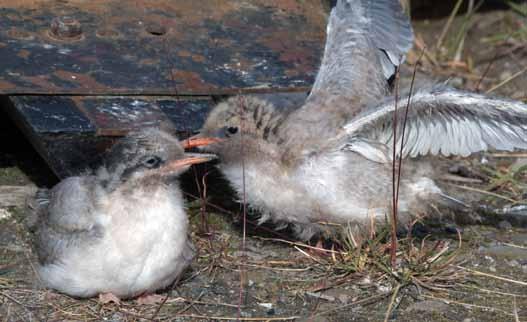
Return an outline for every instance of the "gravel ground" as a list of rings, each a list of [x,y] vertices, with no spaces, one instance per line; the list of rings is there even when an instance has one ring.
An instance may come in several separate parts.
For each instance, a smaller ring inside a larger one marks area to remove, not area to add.
[[[119,306],[112,304],[101,305],[95,299],[79,300],[42,288],[32,268],[35,258],[30,246],[30,236],[25,226],[25,202],[38,186],[52,186],[57,180],[4,113],[0,110],[0,183],[0,315],[4,321],[127,321],[158,320],[188,321],[201,319],[266,321],[281,320],[314,321],[381,321],[387,318],[396,321],[527,321],[527,227],[513,227],[510,220],[494,220],[492,225],[463,225],[461,235],[434,232],[430,237],[415,240],[412,248],[407,240],[401,240],[401,259],[420,263],[398,273],[411,278],[395,277],[379,268],[386,262],[386,244],[383,240],[355,251],[335,244],[334,252],[317,250],[291,241],[292,235],[285,231],[275,234],[269,226],[257,227],[249,224],[244,252],[242,249],[242,226],[239,219],[239,206],[225,197],[226,186],[217,178],[209,178],[209,194],[213,204],[222,199],[221,208],[210,205],[203,211],[200,200],[188,199],[192,225],[192,236],[200,254],[176,286],[160,292],[168,297],[163,305],[138,305],[132,301],[125,301]],[[448,43],[462,29],[463,17],[455,19],[442,50],[434,47],[446,19],[414,22],[417,39],[428,48],[419,68],[417,83],[422,84],[429,79],[442,80],[449,78],[454,86],[526,100],[527,73],[515,75],[527,67],[527,35],[506,36],[522,27],[526,29],[525,19],[510,11],[492,11],[474,15],[459,61],[448,59],[448,48],[458,48]],[[467,160],[457,159],[438,160],[442,167],[469,177],[484,180],[469,186],[482,192],[464,193],[467,197],[500,208],[509,202],[501,199],[525,199],[526,173],[517,173],[512,181],[501,181],[488,193],[490,185],[510,174],[527,161],[512,156],[488,153]],[[402,70],[403,82],[407,83],[413,67],[407,66]],[[415,48],[408,58],[409,64],[416,63],[420,50]],[[185,185],[192,194],[194,182],[193,174],[189,174]]]

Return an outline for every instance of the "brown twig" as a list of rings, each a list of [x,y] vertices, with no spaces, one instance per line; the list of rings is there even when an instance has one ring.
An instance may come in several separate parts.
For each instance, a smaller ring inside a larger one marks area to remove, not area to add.
[[[396,265],[397,238],[396,234],[397,224],[397,207],[398,199],[397,201],[396,180],[396,173],[397,153],[396,155],[397,147],[397,129],[398,113],[399,79],[399,67],[396,67],[395,74],[395,103],[393,115],[393,144],[392,167],[392,205],[391,240],[390,256],[392,268],[395,269]]]
[[[496,61],[498,57],[498,51],[496,51],[493,58],[491,60],[487,65],[484,72],[481,76],[476,85],[475,90],[478,94],[480,91],[480,86],[482,82],[488,74],[492,66]]]

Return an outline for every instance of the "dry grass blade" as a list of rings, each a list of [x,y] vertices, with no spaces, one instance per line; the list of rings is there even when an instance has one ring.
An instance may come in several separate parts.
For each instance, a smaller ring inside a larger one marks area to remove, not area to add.
[[[321,252],[332,253],[334,253],[342,255],[347,255],[348,253],[347,252],[331,250],[313,246],[308,245],[303,243],[290,241],[282,239],[274,238],[267,238],[256,236],[254,237],[261,240],[270,241],[274,241],[284,243],[291,245],[297,246],[314,250]]]
[[[461,266],[457,265],[455,265],[455,267],[460,269],[465,270],[475,275],[483,276],[492,278],[498,280],[524,286],[527,286],[527,282],[511,279],[512,278],[503,277],[487,273],[475,270]]]
[[[512,75],[498,84],[494,86],[485,92],[487,94],[489,94],[500,88],[508,83],[521,75],[527,71],[527,67],[523,68],[523,69]]]
[[[388,322],[392,313],[392,311],[396,298],[399,293],[401,286],[402,285],[398,284],[397,285],[393,291],[388,308],[385,315],[384,322]]]
[[[176,316],[178,317],[195,319],[204,320],[215,320],[226,321],[224,320],[231,321],[292,321],[300,318],[299,316],[281,317],[233,317],[211,316],[201,315],[185,314],[181,314]]]
[[[510,8],[517,13],[525,17],[527,17],[527,4],[523,3],[524,4],[517,4],[510,0],[507,0],[505,1]]]
[[[308,258],[309,258],[318,263],[322,265],[324,265],[324,263],[317,259],[313,256],[304,251],[298,247],[296,246],[293,247],[300,252],[302,254]]]
[[[435,47],[438,49],[442,46],[444,39],[448,32],[452,24],[454,19],[458,12],[463,2],[463,0],[458,0],[455,5],[438,39]]]
[[[498,308],[487,306],[477,305],[458,301],[450,299],[439,297],[428,295],[423,295],[424,297],[432,299],[441,301],[447,304],[453,304],[460,305],[465,307],[481,309],[487,311],[495,312],[499,312],[509,316],[514,316],[514,314],[512,314],[508,311],[503,310]]]
[[[517,200],[512,199],[502,195],[484,190],[473,187],[466,186],[449,183],[445,183],[451,186],[457,187],[457,188],[469,191],[477,192],[483,194],[485,194],[491,196],[508,201],[513,203],[517,203]]]
[[[498,291],[479,287],[472,285],[464,284],[459,285],[462,287],[480,291],[484,293],[488,293],[502,295],[514,297],[527,298],[527,294],[524,295],[522,294],[511,293]]]
[[[527,249],[527,246],[523,246],[510,243],[503,242],[502,244],[510,247],[522,249]]]
[[[523,152],[524,153],[520,152],[514,153],[515,152],[512,152],[508,153],[491,153],[489,154],[493,157],[500,158],[527,158],[527,153]]]
[[[518,315],[518,311],[516,297],[513,297],[513,313],[515,320],[515,322],[520,322],[519,316]]]

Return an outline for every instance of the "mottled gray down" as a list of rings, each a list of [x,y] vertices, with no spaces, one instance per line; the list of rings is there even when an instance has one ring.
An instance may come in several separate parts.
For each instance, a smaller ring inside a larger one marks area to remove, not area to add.
[[[164,171],[163,164],[185,157],[176,137],[159,130],[150,128],[130,135],[119,142],[108,154],[106,164],[93,173],[82,176],[66,178],[50,190],[41,190],[37,193],[32,224],[35,235],[35,247],[39,260],[37,268],[40,278],[46,286],[75,297],[90,297],[98,294],[111,293],[119,298],[130,298],[165,287],[174,281],[192,259],[195,251],[187,235],[188,220],[183,205],[183,198],[176,181],[171,179],[187,169],[183,168],[170,173]]]
[[[71,177],[63,180],[51,189],[39,189],[36,213],[37,220],[35,249],[41,264],[49,264],[59,261],[65,250],[87,243],[94,243],[103,237],[103,231],[101,225],[96,225],[94,204],[96,187],[96,177],[90,176],[84,177]]]
[[[387,78],[390,70],[378,55],[384,53],[396,67],[413,41],[408,19],[402,14],[398,0],[367,1],[355,0],[339,0],[329,19],[327,43],[321,67],[309,98],[300,109],[286,114],[268,102],[251,97],[234,97],[220,104],[211,111],[199,135],[220,137],[222,141],[205,147],[220,157],[219,168],[243,200],[262,215],[262,221],[294,224],[299,236],[306,239],[332,225],[326,226],[320,223],[329,222],[369,227],[371,220],[382,221],[389,217],[391,211],[392,181],[392,124],[395,102],[389,89]],[[490,149],[509,150],[527,148],[527,106],[520,102],[449,89],[444,87],[422,88],[412,96],[408,117],[403,157],[433,154],[458,155],[465,156],[471,153]],[[399,198],[399,219],[404,223],[416,215],[427,214],[431,203],[442,200],[445,196],[434,180],[436,175],[430,165],[422,160],[407,160],[403,169]],[[407,97],[401,95],[397,116],[398,124],[402,123]],[[396,140],[401,141],[400,132]]]

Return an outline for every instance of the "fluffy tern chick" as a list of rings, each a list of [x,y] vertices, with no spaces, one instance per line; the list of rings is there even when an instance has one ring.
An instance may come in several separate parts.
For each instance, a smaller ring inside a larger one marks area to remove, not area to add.
[[[324,228],[321,222],[366,224],[372,219],[382,220],[390,216],[392,200],[393,126],[395,99],[390,93],[389,79],[411,43],[412,34],[407,17],[402,14],[398,0],[338,0],[329,17],[327,41],[322,64],[310,95],[302,107],[287,113],[267,102],[251,97],[234,97],[218,105],[209,115],[200,133],[195,139],[216,138],[216,143],[203,147],[220,157],[219,168],[241,197],[244,190],[250,206],[262,214],[262,221],[271,220],[278,223],[293,223],[300,238],[307,239]],[[508,150],[527,148],[527,106],[523,103],[455,90],[442,86],[421,89],[412,95],[402,153],[403,158],[440,154],[466,156],[474,152],[491,149]],[[399,194],[400,219],[407,222],[410,214],[423,214],[432,200],[442,201],[445,196],[433,180],[435,176],[430,165],[424,159],[405,163]],[[407,95],[400,95],[396,117],[399,125],[403,122]],[[396,139],[396,154],[400,155],[402,139],[400,127]]]
[[[186,154],[175,137],[158,129],[150,128],[132,134],[117,142],[107,156],[105,165],[92,174],[66,178],[50,190],[39,190],[34,211],[35,248],[39,258],[38,271],[41,280],[49,287],[75,297],[91,297],[99,294],[102,299],[116,301],[152,293],[171,284],[189,264],[194,254],[194,248],[187,234],[188,222],[182,195],[177,181],[173,179],[185,171],[193,164],[209,161],[214,156],[202,154]]]

